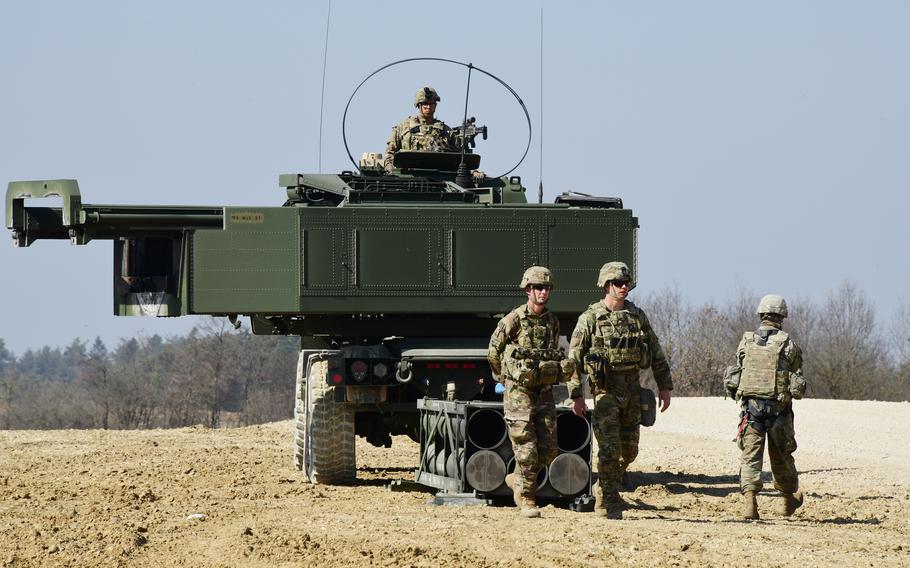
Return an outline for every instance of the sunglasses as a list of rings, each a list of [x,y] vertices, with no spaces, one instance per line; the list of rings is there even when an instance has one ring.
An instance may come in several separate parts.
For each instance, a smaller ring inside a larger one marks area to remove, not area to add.
[[[631,281],[627,280],[615,280],[611,282],[612,285],[619,288],[620,287],[629,286]]]
[[[552,286],[543,284],[534,284],[530,287],[534,290],[539,291],[548,290],[548,291],[552,289]]]

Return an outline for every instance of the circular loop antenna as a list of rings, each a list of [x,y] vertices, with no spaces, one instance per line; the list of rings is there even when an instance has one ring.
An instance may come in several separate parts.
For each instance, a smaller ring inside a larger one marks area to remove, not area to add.
[[[515,90],[501,79],[490,73],[472,64],[443,58],[429,57],[419,57],[399,60],[382,66],[364,78],[353,91],[345,107],[342,124],[342,132],[345,149],[350,160],[356,169],[360,171],[359,165],[354,159],[350,151],[346,136],[346,119],[350,105],[360,88],[370,79],[382,71],[399,64],[421,61],[433,61],[449,63],[461,66],[481,72],[499,83],[513,95],[521,107],[526,119],[528,127],[528,139],[524,152],[519,160],[511,169],[496,178],[505,177],[514,171],[524,160],[528,153],[531,144],[532,128],[529,113],[524,103]]]

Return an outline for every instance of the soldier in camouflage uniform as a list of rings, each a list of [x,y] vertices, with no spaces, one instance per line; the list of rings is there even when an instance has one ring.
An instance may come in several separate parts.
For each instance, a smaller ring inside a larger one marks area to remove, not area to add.
[[[416,92],[414,104],[418,111],[418,115],[407,118],[394,127],[388,140],[384,162],[385,170],[391,172],[393,168],[393,155],[400,150],[417,151],[456,151],[455,133],[443,122],[434,118],[437,104],[441,99],[433,87],[423,87]]]
[[[658,386],[661,412],[669,408],[673,386],[669,364],[645,313],[626,298],[633,285],[630,271],[623,262],[609,262],[601,268],[597,283],[605,292],[605,297],[592,305],[579,317],[571,338],[569,356],[577,371],[567,383],[575,414],[583,417],[587,409],[579,370],[584,370],[594,396],[593,428],[598,444],[598,485],[595,489],[595,513],[620,519],[624,504],[618,493],[621,478],[630,464],[637,457],[641,416],[640,369],[651,368]]]
[[[743,518],[748,519],[759,519],[756,495],[762,490],[762,464],[766,438],[775,488],[783,494],[782,515],[790,516],[802,505],[803,497],[798,490],[798,477],[793,456],[796,446],[791,399],[801,399],[807,386],[802,374],[802,355],[800,349],[782,328],[782,322],[788,313],[785,299],[776,295],[766,295],[761,300],[756,311],[762,321],[757,331],[744,333],[737,350],[737,364],[727,370],[724,386],[742,407],[738,441],[741,452],[740,484],[744,499]]]
[[[558,454],[556,439],[556,413],[552,385],[561,379],[568,363],[559,347],[560,330],[558,318],[545,308],[554,283],[550,271],[544,267],[532,266],[525,271],[520,286],[526,291],[528,302],[516,308],[500,320],[490,340],[488,358],[494,377],[505,385],[504,400],[504,412],[515,457],[515,472],[507,477],[507,483],[513,490],[515,501],[524,517],[540,517],[540,512],[535,503],[538,473],[542,468],[546,468]]]

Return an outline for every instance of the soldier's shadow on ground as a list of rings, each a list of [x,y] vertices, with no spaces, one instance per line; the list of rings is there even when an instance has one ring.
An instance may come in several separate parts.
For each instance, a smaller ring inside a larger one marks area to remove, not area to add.
[[[837,467],[830,468],[821,468],[805,470],[800,470],[797,472],[801,475],[804,475],[820,473],[828,473],[846,471],[852,471],[857,470],[860,468]]]
[[[818,519],[810,521],[813,523],[822,524],[845,525],[879,525],[882,523],[881,519],[876,518],[860,519],[841,517],[836,517],[828,519]]]
[[[625,490],[630,491],[646,486],[653,485],[662,486],[669,492],[675,494],[692,493],[715,497],[725,497],[733,493],[739,493],[739,475],[713,475],[667,472],[629,472]]]

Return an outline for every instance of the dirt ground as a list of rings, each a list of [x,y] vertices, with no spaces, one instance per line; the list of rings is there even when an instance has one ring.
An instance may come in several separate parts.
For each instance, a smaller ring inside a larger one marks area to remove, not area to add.
[[[622,520],[608,520],[547,505],[541,519],[522,519],[512,507],[460,507],[427,505],[432,492],[407,482],[399,492],[387,489],[389,480],[412,478],[418,447],[407,438],[396,438],[392,449],[377,449],[358,442],[358,483],[351,487],[312,486],[291,465],[292,426],[290,421],[225,431],[200,427],[166,431],[0,431],[0,566],[478,566],[599,566],[603,565],[870,566],[910,566],[910,404],[811,400],[796,402],[797,462],[807,503],[789,520],[775,513],[780,503],[769,484],[760,499],[761,522],[744,522],[735,518],[739,507],[737,451],[731,440],[737,422],[737,406],[727,399],[676,399],[654,428],[643,429],[640,459],[632,466],[635,489],[623,494],[633,507]]]

